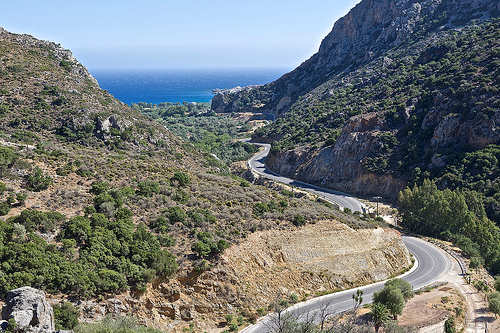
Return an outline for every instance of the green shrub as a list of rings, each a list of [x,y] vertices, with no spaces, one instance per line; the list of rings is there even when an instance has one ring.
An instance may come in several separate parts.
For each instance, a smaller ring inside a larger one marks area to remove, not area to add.
[[[160,186],[158,182],[150,181],[143,181],[138,183],[138,189],[136,193],[139,195],[147,197],[151,197],[155,194],[158,194],[160,191]]]
[[[122,291],[126,289],[127,283],[125,276],[113,270],[109,269],[101,269],[98,273],[99,278],[96,283],[98,290],[102,292],[116,292]]]
[[[109,183],[101,181],[97,181],[92,183],[91,188],[89,191],[91,193],[95,195],[99,195],[105,193],[106,193],[110,190],[110,186]]]
[[[445,322],[445,333],[456,333],[455,321],[454,317],[449,317]]]
[[[189,175],[183,172],[176,172],[172,178],[171,180],[178,183],[179,185],[179,186],[183,187],[187,186],[190,182],[190,178]]]
[[[63,302],[65,303],[55,305],[53,306],[55,325],[56,330],[71,330],[75,328],[78,324],[79,311],[72,304],[68,302]]]
[[[0,202],[0,216],[4,216],[6,215],[10,212],[11,206],[9,203],[5,201],[6,202]]]
[[[207,232],[198,232],[197,237],[198,241],[192,245],[192,251],[196,253],[199,257],[204,258],[212,257],[217,255],[224,251],[229,246],[228,242],[222,239],[215,241],[213,235]]]
[[[6,332],[7,331],[12,333],[17,332],[17,324],[14,318],[9,318],[7,322]]]
[[[63,229],[61,233],[60,237],[65,238],[70,238],[75,240],[79,244],[85,243],[89,238],[91,234],[92,229],[91,225],[91,221],[87,218],[80,216],[76,216],[68,221],[63,225]]]
[[[4,115],[9,112],[9,107],[8,105],[0,104],[0,115]]]
[[[0,195],[4,193],[6,190],[7,192],[7,187],[5,183],[1,182],[0,183]]]
[[[176,261],[175,256],[169,252],[165,250],[160,250],[162,251],[156,252],[155,256],[153,260],[152,268],[155,270],[157,275],[164,277],[169,277],[173,275],[177,271],[178,265]]]
[[[171,224],[174,224],[179,222],[182,223],[186,221],[187,215],[185,211],[180,207],[177,206],[173,207],[169,207],[166,211],[165,213]]]
[[[44,212],[32,209],[25,209],[18,216],[10,218],[8,221],[12,223],[16,223],[24,226],[28,232],[35,231],[44,232],[50,232],[55,230],[59,226],[64,223],[66,219],[64,215],[57,212]]]
[[[27,194],[25,193],[20,192],[16,194],[16,199],[18,203],[19,206],[23,206],[24,205],[27,198]]]
[[[15,151],[8,147],[0,146],[0,177],[4,177],[5,176],[7,171],[13,166],[18,157],[18,155]]]
[[[256,216],[260,217],[264,215],[264,213],[268,211],[268,207],[266,203],[260,202],[255,204],[254,205],[253,212]]]
[[[306,224],[306,220],[304,216],[300,215],[296,215],[293,220],[293,224],[298,227]]]
[[[72,68],[72,62],[67,59],[62,59],[59,64],[62,68],[68,72],[71,72]]]
[[[35,168],[31,174],[27,176],[27,181],[28,189],[33,190],[31,191],[39,192],[47,189],[52,183],[52,179],[49,175],[44,175],[42,170],[38,167],[35,167]]]
[[[173,200],[179,203],[184,204],[188,203],[190,196],[187,192],[184,191],[179,189],[179,190],[176,191],[172,197]]]

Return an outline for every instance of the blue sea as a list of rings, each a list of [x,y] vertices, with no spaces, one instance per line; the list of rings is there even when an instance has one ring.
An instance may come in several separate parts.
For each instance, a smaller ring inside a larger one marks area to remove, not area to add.
[[[97,79],[102,89],[108,90],[113,95],[124,103],[130,104],[140,102],[145,102],[157,104],[163,102],[210,102],[213,96],[212,89],[226,89],[238,86],[257,85],[268,83],[278,78],[290,69],[262,69],[186,70],[100,70],[91,71],[92,75]]]

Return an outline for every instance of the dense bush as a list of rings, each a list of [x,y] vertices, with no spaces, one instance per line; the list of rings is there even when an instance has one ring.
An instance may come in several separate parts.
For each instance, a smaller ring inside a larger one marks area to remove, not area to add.
[[[173,175],[172,179],[173,181],[178,183],[179,185],[179,186],[183,187],[187,186],[190,182],[190,179],[189,175],[184,172],[177,172]]]
[[[67,220],[61,214],[54,212],[41,212],[34,210],[25,210],[18,216],[11,218],[6,222],[0,222],[0,260],[2,264],[0,272],[0,296],[7,291],[24,285],[28,285],[55,293],[61,292],[82,297],[89,297],[105,293],[115,293],[131,288],[144,291],[146,284],[156,276],[168,277],[175,273],[177,264],[174,256],[166,250],[162,249],[162,243],[173,243],[173,239],[154,235],[143,225],[135,226],[132,220],[132,213],[126,208],[121,206],[128,190],[117,190],[95,185],[92,191],[99,194],[94,198],[95,207],[86,209],[86,216],[77,216]],[[60,247],[48,243],[33,232],[55,231],[60,228],[57,238],[62,243]],[[116,215],[97,213],[104,203],[110,203],[115,207]]]
[[[302,226],[306,224],[306,219],[301,215],[296,215],[294,218],[293,223],[294,225],[298,227],[298,226]]]
[[[137,194],[142,196],[149,197],[153,196],[154,194],[158,194],[160,191],[160,186],[158,182],[150,181],[142,181],[138,183],[138,185]]]
[[[66,219],[64,215],[57,212],[44,212],[32,209],[26,209],[21,212],[18,216],[10,218],[8,221],[10,223],[16,223],[24,226],[28,232],[35,231],[44,232],[42,233],[55,231],[56,228],[63,224]]]

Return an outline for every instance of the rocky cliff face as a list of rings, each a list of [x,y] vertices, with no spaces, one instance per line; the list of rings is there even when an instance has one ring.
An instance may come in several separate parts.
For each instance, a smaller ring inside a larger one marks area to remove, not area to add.
[[[447,13],[446,20],[439,19],[443,29],[459,26],[473,18],[479,19],[498,15],[500,5],[495,1],[483,0],[363,0],[345,16],[336,22],[333,29],[323,40],[318,52],[296,69],[277,80],[265,86],[234,89],[220,92],[214,99],[213,109],[219,112],[238,112],[258,109],[278,116],[288,111],[293,104],[299,97],[332,78],[334,74],[350,71],[376,58],[391,48],[397,47],[410,40],[417,34],[423,33],[432,25],[432,21],[441,18],[443,13]]]
[[[320,184],[325,187],[334,188],[349,193],[356,193],[362,195],[367,195],[378,193],[394,199],[405,182],[391,175],[380,175],[367,171],[362,162],[382,149],[381,134],[386,133],[387,126],[379,114],[373,113],[361,116],[353,117],[343,129],[334,146],[330,146],[317,150],[313,148],[306,149],[298,148],[282,152],[274,152],[267,158],[267,165],[275,172],[291,177],[305,180],[310,183]]]

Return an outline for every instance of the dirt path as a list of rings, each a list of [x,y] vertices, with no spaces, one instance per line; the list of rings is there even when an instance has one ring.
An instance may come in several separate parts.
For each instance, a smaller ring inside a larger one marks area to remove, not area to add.
[[[456,262],[453,268],[442,278],[454,286],[458,290],[460,291],[465,298],[467,305],[466,323],[465,328],[465,333],[486,333],[486,328],[488,325],[488,333],[498,332],[499,326],[498,321],[494,323],[495,319],[493,314],[488,311],[488,305],[484,298],[483,294],[478,292],[472,285],[467,284],[465,280],[461,275],[461,270],[458,264]]]

